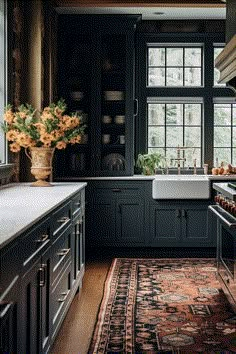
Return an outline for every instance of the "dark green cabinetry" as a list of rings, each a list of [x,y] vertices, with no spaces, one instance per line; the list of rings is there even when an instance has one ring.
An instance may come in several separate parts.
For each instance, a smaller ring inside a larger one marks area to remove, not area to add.
[[[1,278],[0,289],[0,352],[16,354],[41,354],[49,352],[55,338],[76,292],[81,285],[85,269],[85,191],[83,188],[70,199],[68,199],[45,216],[21,235],[0,251]]]
[[[189,200],[178,204],[176,201],[161,201],[151,202],[149,210],[150,224],[150,241],[152,246],[188,247],[203,247],[207,246],[210,247],[214,245],[212,242],[211,234],[208,233],[208,226],[207,213],[209,202],[200,201],[198,202]]]
[[[208,222],[208,205],[211,204],[211,200],[167,200],[159,201],[152,198],[152,180],[104,180],[100,180],[88,182],[88,190],[87,194],[88,206],[87,212],[88,218],[88,236],[87,241],[88,247],[116,246],[125,247],[140,247],[144,246],[151,247],[216,247],[216,240]]]
[[[102,181],[100,182],[92,182],[89,185],[89,205],[87,209],[88,213],[88,218],[87,223],[89,226],[89,236],[88,245],[92,247],[104,245],[105,246],[139,246],[145,244],[145,239],[143,236],[145,233],[145,211],[144,202],[143,185],[138,182],[134,183],[118,181],[117,182],[107,181]]]
[[[68,105],[68,111],[80,112],[87,125],[85,135],[82,139],[82,143],[69,146],[63,151],[56,151],[54,169],[54,178],[64,178],[86,176],[133,175],[134,119],[134,53],[135,25],[139,17],[134,15],[120,16],[59,15],[59,22],[57,59],[58,69],[58,96],[65,98]]]

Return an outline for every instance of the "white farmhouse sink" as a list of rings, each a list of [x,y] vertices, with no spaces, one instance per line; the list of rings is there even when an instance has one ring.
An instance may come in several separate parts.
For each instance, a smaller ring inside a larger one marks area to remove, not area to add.
[[[206,175],[157,175],[152,183],[152,195],[153,199],[210,199],[210,181]]]

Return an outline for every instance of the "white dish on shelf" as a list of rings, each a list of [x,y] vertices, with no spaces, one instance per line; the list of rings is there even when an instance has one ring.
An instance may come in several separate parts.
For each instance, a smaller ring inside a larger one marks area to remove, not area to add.
[[[110,101],[116,101],[123,100],[124,98],[124,92],[122,91],[104,91],[104,96],[105,100]]]
[[[116,115],[114,119],[115,123],[118,124],[124,124],[125,122],[125,115]]]
[[[102,167],[104,170],[117,171],[124,171],[125,169],[125,157],[120,154],[116,153],[112,153],[105,156],[102,161]]]

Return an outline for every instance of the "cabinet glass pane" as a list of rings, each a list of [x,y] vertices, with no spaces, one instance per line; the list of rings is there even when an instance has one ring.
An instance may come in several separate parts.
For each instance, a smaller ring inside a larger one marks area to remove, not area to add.
[[[101,133],[101,138],[100,142],[101,150],[101,164],[100,169],[103,171],[125,171],[126,165],[126,148],[125,150],[126,142],[126,111],[125,107],[126,89],[126,36],[124,35],[107,34],[102,36],[102,51],[103,55],[102,60],[102,76],[101,74],[102,90],[103,94],[101,104],[101,115],[100,119]]]

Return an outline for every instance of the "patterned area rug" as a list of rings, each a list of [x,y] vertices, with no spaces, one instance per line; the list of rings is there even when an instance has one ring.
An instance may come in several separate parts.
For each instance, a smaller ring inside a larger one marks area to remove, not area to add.
[[[114,259],[107,278],[103,297],[89,353],[182,353],[190,354],[199,353],[236,353],[236,316],[229,304],[221,288],[216,276],[216,265],[214,260],[208,259],[133,259],[120,258]]]

